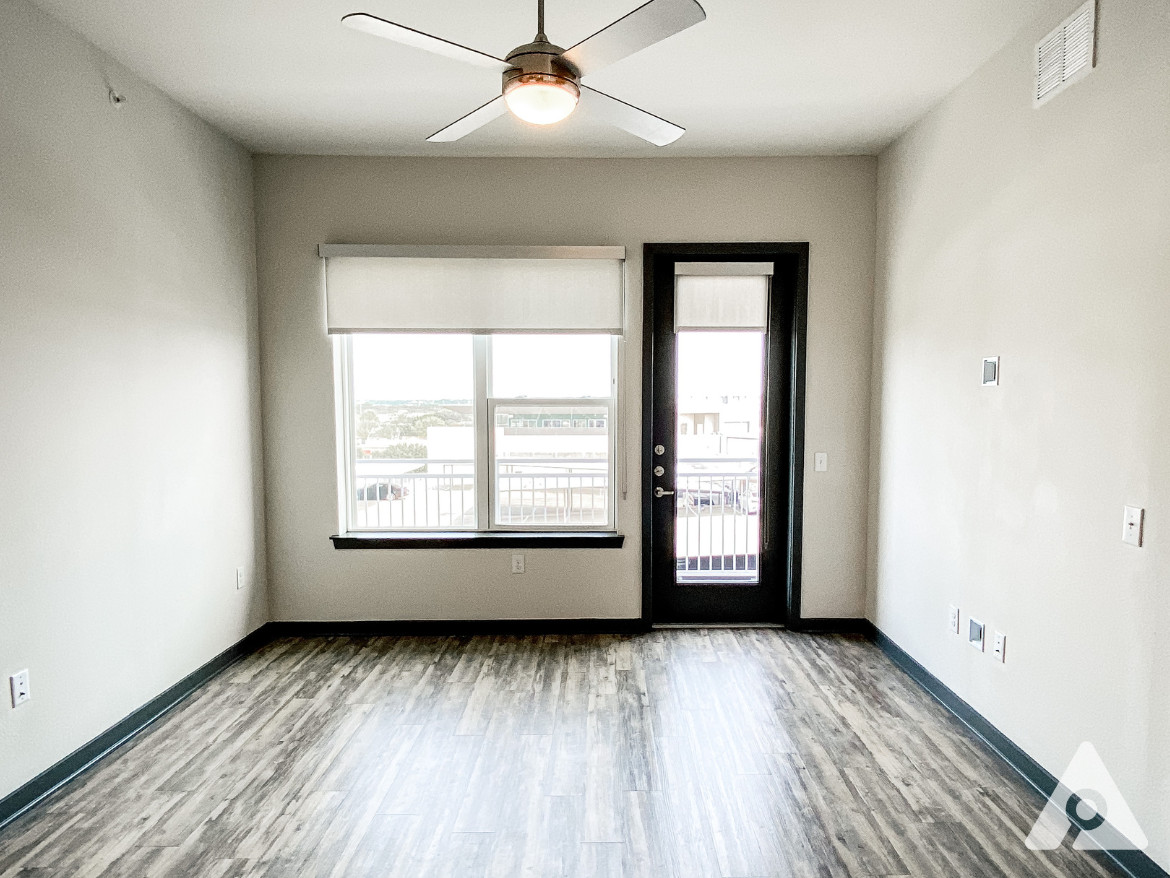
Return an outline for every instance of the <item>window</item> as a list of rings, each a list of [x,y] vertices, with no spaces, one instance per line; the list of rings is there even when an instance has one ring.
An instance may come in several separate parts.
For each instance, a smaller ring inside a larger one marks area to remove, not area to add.
[[[326,331],[335,337],[340,459],[339,500],[343,530],[365,540],[377,532],[463,533],[447,542],[470,546],[472,534],[493,532],[482,541],[499,543],[519,539],[514,533],[560,530],[560,540],[580,542],[573,531],[614,531],[615,364],[624,315],[625,248],[608,246],[481,246],[321,244],[318,251],[324,262]],[[416,541],[388,539],[390,549],[436,541],[426,536]]]
[[[346,530],[350,532],[614,530],[613,487],[616,337],[606,334],[364,333],[336,334],[343,402],[340,440],[345,453]]]

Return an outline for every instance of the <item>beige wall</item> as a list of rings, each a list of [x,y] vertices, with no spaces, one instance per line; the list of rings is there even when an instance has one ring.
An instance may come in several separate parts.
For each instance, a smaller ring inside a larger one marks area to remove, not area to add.
[[[1049,11],[880,157],[871,534],[871,617],[888,634],[1052,772],[1059,775],[1082,740],[1095,743],[1152,842],[1151,854],[1170,867],[1170,427],[1170,5],[1163,0],[1100,0],[1099,67],[1039,110],[1030,103],[1030,54],[1034,44],[1077,4],[1048,2]],[[1008,634],[1007,664],[999,666],[945,631],[949,603]],[[1123,503],[1147,507],[1146,547],[1133,549],[1120,540]],[[1002,356],[1002,386],[980,387],[980,359]]]
[[[640,612],[640,502],[639,498],[641,247],[647,241],[811,241],[803,614],[810,616],[857,616],[863,612],[875,175],[874,158],[670,160],[453,160],[262,156],[256,158],[269,549],[275,619],[635,618]],[[622,443],[632,489],[618,509],[619,527],[628,535],[624,550],[529,551],[525,576],[509,574],[509,550],[335,551],[327,538],[337,530],[336,476],[331,343],[324,331],[322,268],[315,249],[322,242],[462,244],[620,244],[628,247],[631,291]],[[811,473],[812,451],[829,452],[830,472]]]
[[[23,0],[8,0],[0,5],[0,450],[0,679],[0,797],[22,784],[232,644],[265,619],[251,180],[248,154]],[[33,699],[15,710],[8,700],[7,675],[24,667],[30,669]],[[127,104],[115,108],[107,99],[107,79],[127,96]],[[237,593],[235,567],[246,567],[250,585]]]

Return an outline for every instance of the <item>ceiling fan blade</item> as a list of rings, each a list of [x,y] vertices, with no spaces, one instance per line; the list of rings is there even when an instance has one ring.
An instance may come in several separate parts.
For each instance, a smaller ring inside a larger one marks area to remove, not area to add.
[[[502,71],[510,67],[506,61],[478,51],[366,13],[351,13],[342,17],[341,22],[348,27],[402,44],[432,52],[450,58],[485,67]]]
[[[428,137],[427,142],[453,142],[478,129],[507,112],[507,106],[501,94],[465,116]]]
[[[685,129],[662,118],[594,89],[581,85],[581,103],[592,114],[657,146],[665,146],[675,141],[685,133]]]
[[[704,20],[707,16],[697,0],[650,0],[643,5],[567,50],[562,57],[576,66],[583,76],[595,72]]]

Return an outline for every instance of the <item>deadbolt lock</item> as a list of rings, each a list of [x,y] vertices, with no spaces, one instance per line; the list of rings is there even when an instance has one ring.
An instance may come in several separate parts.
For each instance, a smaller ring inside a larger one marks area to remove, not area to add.
[[[665,471],[663,467],[661,465],[654,467],[653,471],[654,475],[660,477],[664,475]]]
[[[655,445],[653,450],[655,455],[663,455],[665,452],[665,448],[663,445],[659,444]]]

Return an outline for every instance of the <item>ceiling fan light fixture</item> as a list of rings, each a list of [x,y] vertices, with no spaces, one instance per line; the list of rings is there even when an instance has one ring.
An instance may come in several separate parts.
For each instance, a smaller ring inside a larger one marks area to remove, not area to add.
[[[551,42],[545,33],[544,0],[537,0],[537,31],[534,39],[500,58],[367,13],[351,13],[342,17],[344,25],[399,43],[482,66],[494,68],[502,73],[502,93],[426,138],[429,143],[452,143],[508,112],[531,125],[548,126],[562,121],[575,111],[584,88],[588,91],[586,109],[602,116],[608,122],[658,147],[671,143],[684,133],[684,129],[637,107],[580,84],[582,77],[653,45],[705,19],[706,14],[697,0],[646,0],[639,7],[567,50]]]
[[[504,87],[503,96],[509,110],[523,121],[538,125],[550,125],[561,121],[571,115],[579,101],[580,91],[577,85],[569,78],[547,73],[524,73],[509,80]]]

